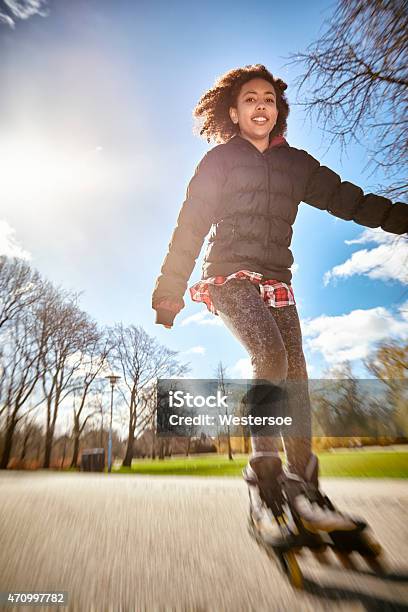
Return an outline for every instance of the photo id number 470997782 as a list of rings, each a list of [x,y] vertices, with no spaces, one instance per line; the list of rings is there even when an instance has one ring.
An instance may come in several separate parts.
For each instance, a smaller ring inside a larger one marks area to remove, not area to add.
[[[68,604],[68,591],[52,592],[7,591],[9,592],[0,592],[0,605],[7,606],[23,605],[28,606],[36,606],[41,605],[54,606],[52,605],[64,606]]]

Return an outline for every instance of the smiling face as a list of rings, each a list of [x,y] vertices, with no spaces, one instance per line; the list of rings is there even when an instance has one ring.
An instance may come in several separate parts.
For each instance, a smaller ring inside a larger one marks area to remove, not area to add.
[[[260,78],[254,78],[247,82],[242,86],[237,98],[236,107],[230,107],[229,111],[230,117],[234,124],[239,124],[240,135],[248,140],[262,152],[269,146],[269,135],[276,123],[278,115],[275,90],[272,84],[264,79]]]

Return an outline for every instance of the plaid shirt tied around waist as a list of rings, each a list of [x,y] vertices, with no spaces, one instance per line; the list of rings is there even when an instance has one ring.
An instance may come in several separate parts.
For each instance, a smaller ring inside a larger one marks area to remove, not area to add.
[[[211,299],[208,289],[208,285],[222,285],[232,279],[246,279],[252,282],[253,284],[258,285],[261,297],[267,305],[277,308],[296,304],[292,287],[280,281],[274,280],[262,280],[264,275],[246,270],[242,270],[226,276],[217,276],[199,281],[189,288],[190,294],[193,301],[205,303],[209,311],[214,315],[219,316],[217,311]]]

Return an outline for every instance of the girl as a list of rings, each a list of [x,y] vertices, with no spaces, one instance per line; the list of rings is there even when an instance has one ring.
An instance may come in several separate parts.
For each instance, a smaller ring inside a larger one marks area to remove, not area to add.
[[[194,110],[194,116],[202,121],[200,134],[219,143],[204,156],[191,179],[152,298],[152,306],[156,311],[156,322],[170,329],[176,315],[184,306],[183,295],[205,238],[211,228],[200,281],[189,288],[192,300],[204,302],[211,313],[219,317],[250,354],[255,382],[244,399],[254,415],[267,397],[286,400],[291,413],[302,421],[302,435],[286,436],[284,442],[292,495],[294,505],[304,524],[312,530],[354,530],[358,522],[336,510],[319,489],[317,459],[311,448],[311,423],[306,364],[302,348],[301,330],[291,280],[292,254],[290,250],[293,226],[301,200],[338,217],[398,234],[408,232],[408,205],[371,194],[365,195],[360,188],[348,182],[342,182],[337,174],[321,164],[306,152],[290,146],[285,138],[289,108],[285,95],[286,83],[275,77],[261,64],[231,70],[219,78],[213,87],[204,94]],[[282,537],[267,518],[269,508],[277,518],[282,517],[282,468],[275,437],[251,430],[252,454],[243,475],[249,486],[251,519],[259,531],[268,532],[271,540]],[[284,396],[284,381],[296,381],[296,385],[288,385]]]

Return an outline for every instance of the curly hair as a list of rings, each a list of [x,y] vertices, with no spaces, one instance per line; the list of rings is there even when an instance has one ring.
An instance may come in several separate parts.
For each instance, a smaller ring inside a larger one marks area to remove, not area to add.
[[[271,132],[270,137],[286,134],[287,126],[287,119],[289,112],[289,105],[284,93],[287,88],[287,84],[279,78],[275,78],[263,64],[254,64],[231,70],[219,77],[212,88],[207,91],[200,99],[193,111],[193,117],[197,120],[199,135],[205,137],[208,143],[212,140],[218,143],[225,143],[233,136],[239,132],[239,125],[232,122],[229,113],[229,107],[236,107],[238,95],[243,84],[254,78],[262,78],[271,83],[275,89],[278,114],[277,122]]]

